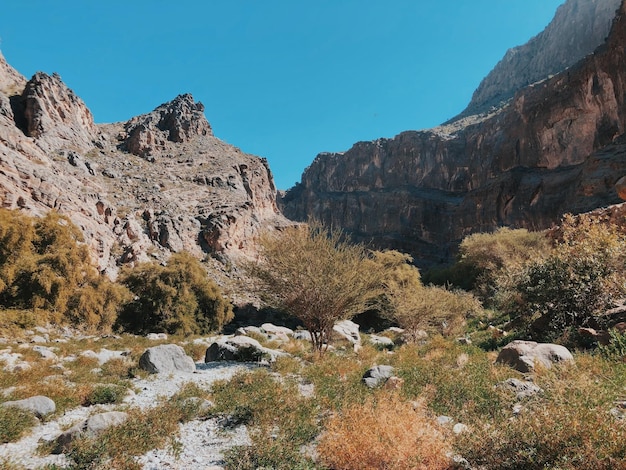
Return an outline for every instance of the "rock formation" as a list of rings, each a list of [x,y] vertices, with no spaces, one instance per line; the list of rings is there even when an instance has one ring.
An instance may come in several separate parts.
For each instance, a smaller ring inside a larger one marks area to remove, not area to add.
[[[547,78],[566,69],[594,51],[607,37],[616,11],[620,6],[621,0],[569,0],[558,8],[554,18],[544,31],[537,35],[524,45],[510,49],[496,66],[482,81],[474,93],[471,102],[461,116],[472,115],[487,111],[492,107],[498,107],[513,97],[516,91],[524,87]]]
[[[115,278],[119,265],[156,258],[165,260],[170,252],[187,250],[201,257],[212,254],[232,260],[255,253],[255,240],[261,230],[290,224],[277,210],[273,177],[265,160],[245,153],[215,138],[203,113],[204,106],[187,93],[125,123],[97,125],[85,104],[55,75],[50,76],[40,72],[28,81],[7,64],[0,54],[0,207],[23,210],[34,215],[42,215],[53,209],[67,215],[82,231],[100,268]]]
[[[606,43],[581,61],[551,78],[519,90],[509,104],[491,114],[467,118],[427,131],[408,131],[393,138],[358,143],[345,153],[321,153],[305,172],[300,183],[283,197],[284,214],[298,221],[312,217],[347,230],[358,240],[372,241],[379,247],[397,248],[409,252],[424,265],[448,261],[459,241],[469,233],[490,230],[502,225],[540,229],[548,227],[565,212],[581,212],[620,201],[613,185],[625,173],[626,81],[626,6],[621,5]]]

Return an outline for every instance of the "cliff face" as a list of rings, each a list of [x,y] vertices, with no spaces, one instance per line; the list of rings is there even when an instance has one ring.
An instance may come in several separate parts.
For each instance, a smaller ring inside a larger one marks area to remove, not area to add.
[[[548,226],[565,212],[578,212],[620,201],[612,185],[626,172],[625,146],[626,80],[625,54],[626,40],[626,6],[621,5],[606,43],[582,61],[550,79],[520,90],[507,106],[488,116],[463,120],[424,132],[405,132],[393,138],[359,143],[343,154],[320,154],[303,175],[302,182],[286,194],[283,201],[285,215],[298,221],[313,217],[347,230],[360,240],[373,241],[376,246],[398,248],[408,251],[424,264],[446,261],[460,240],[469,233],[490,230],[503,225],[541,229]]]
[[[81,229],[101,269],[115,276],[120,265],[154,258],[166,259],[169,253],[186,250],[200,257],[210,253],[233,260],[254,254],[256,238],[262,229],[290,224],[277,210],[273,177],[265,160],[245,153],[215,138],[203,113],[203,104],[194,102],[191,95],[182,95],[150,112],[124,123],[97,125],[85,104],[55,75],[37,74],[28,81],[8,65],[0,54],[0,207],[22,210],[35,215],[42,215],[52,209],[69,216]]]
[[[516,91],[524,87],[558,73],[571,66],[595,50],[607,38],[616,10],[620,7],[621,0],[569,0],[558,8],[554,18],[545,30],[524,45],[510,49],[496,66],[482,81],[474,93],[471,102],[461,116],[466,116],[488,111],[491,107],[497,107],[512,98]]]

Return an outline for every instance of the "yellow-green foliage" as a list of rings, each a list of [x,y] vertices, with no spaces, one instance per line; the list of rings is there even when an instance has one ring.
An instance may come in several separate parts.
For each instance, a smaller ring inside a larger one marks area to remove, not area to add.
[[[380,283],[380,275],[376,265],[370,261],[368,252],[363,246],[352,244],[344,240],[342,234],[337,231],[329,232],[320,225],[313,223],[308,226],[290,228],[280,233],[266,234],[261,238],[261,262],[248,267],[250,271],[260,282],[259,291],[272,306],[279,308],[300,319],[312,335],[315,349],[321,352],[325,340],[329,337],[336,321],[350,317],[362,311],[370,299],[377,296]]]
[[[383,315],[399,324],[405,330],[406,338],[416,340],[420,330],[433,330],[446,334],[455,334],[459,333],[466,317],[480,313],[482,309],[480,302],[471,294],[459,291],[451,291],[444,288],[432,286],[421,286],[419,270],[412,265],[410,256],[394,251],[374,252],[372,261],[379,265],[379,272],[384,273],[382,281],[384,294],[379,298],[379,305]]]
[[[108,330],[113,324],[120,306],[127,296],[126,290],[100,275],[93,264],[79,229],[71,223],[67,217],[51,212],[41,219],[26,216],[16,211],[0,210],[0,307],[16,309],[33,309],[41,312],[42,320],[60,323],[68,323],[90,329]]]
[[[502,228],[493,233],[479,233],[468,236],[462,242],[459,249],[460,257],[459,266],[467,272],[471,272],[476,278],[474,287],[476,291],[483,299],[487,300],[510,288],[515,283],[516,275],[530,263],[543,258],[550,252],[550,243],[544,232],[530,232],[525,229],[516,229]]]
[[[125,284],[136,297],[134,301],[128,303],[120,316],[120,324],[130,330],[140,332],[160,331],[185,334],[202,334],[220,329],[233,318],[232,306],[228,300],[223,297],[218,286],[211,280],[198,260],[188,253],[183,252],[172,255],[165,267],[157,263],[144,263],[132,269],[124,271],[121,276],[121,282]]]

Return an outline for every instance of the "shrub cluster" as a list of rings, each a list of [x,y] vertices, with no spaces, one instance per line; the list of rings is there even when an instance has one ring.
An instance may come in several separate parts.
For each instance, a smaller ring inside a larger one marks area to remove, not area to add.
[[[100,275],[92,262],[86,245],[82,243],[82,234],[66,217],[50,211],[44,218],[38,219],[26,216],[16,211],[0,210],[0,306],[9,309],[34,310],[45,318],[41,320],[59,323],[69,323],[87,328],[107,330],[113,325],[120,307],[127,298],[127,290]]]
[[[0,306],[3,322],[26,326],[36,323],[70,324],[85,329],[108,331],[115,325],[134,332],[164,331],[170,333],[203,333],[219,329],[232,318],[232,306],[222,295],[219,288],[207,275],[200,262],[187,253],[173,254],[166,266],[156,263],[144,263],[132,269],[124,270],[120,282],[113,282],[99,273],[90,256],[80,231],[67,217],[51,211],[43,218],[29,217],[17,211],[0,209]]]

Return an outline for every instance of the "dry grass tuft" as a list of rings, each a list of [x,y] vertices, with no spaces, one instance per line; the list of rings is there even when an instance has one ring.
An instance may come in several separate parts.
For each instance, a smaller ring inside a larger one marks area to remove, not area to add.
[[[443,432],[437,426],[423,407],[415,408],[395,394],[382,394],[368,399],[363,403],[348,406],[330,419],[322,436],[318,449],[322,461],[331,468],[338,470],[359,470],[364,468],[385,470],[424,469],[434,470],[449,468],[450,460],[446,454],[452,449]]]

